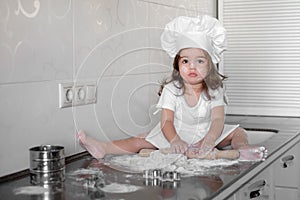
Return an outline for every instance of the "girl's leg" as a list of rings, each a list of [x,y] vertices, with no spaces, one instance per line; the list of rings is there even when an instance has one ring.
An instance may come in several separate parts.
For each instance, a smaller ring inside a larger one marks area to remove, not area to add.
[[[244,146],[249,145],[248,143],[247,134],[245,130],[243,128],[239,127],[237,128],[227,136],[224,140],[219,143],[217,147],[220,148],[230,145],[234,149],[238,149]]]
[[[93,157],[98,158],[102,158],[107,154],[129,154],[136,153],[143,148],[154,149],[156,148],[150,143],[145,140],[146,134],[139,135],[138,137],[134,137],[126,139],[117,140],[109,142],[105,142],[98,140],[86,135],[84,131],[80,131],[77,133],[77,137],[82,147],[86,149]]]
[[[217,147],[220,148],[230,145],[234,149],[235,149],[239,150],[240,154],[240,160],[245,160],[249,161],[254,160],[252,161],[262,160],[266,158],[267,156],[267,151],[265,147],[257,146],[250,145],[248,142],[246,130],[245,129],[239,127],[236,129],[220,143],[219,143]]]

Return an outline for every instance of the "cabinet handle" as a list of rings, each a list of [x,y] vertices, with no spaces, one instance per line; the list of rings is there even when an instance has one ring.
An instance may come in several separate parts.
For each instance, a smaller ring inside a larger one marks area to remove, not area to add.
[[[249,194],[248,192],[249,197],[248,195],[247,200],[248,198],[252,199],[255,198],[256,200],[256,197],[260,197],[262,189],[265,187],[266,187],[267,183],[266,180],[259,180],[251,184],[248,188]]]
[[[249,197],[251,199],[258,197],[260,197],[261,193],[260,194],[260,190],[258,190],[250,192]]]
[[[249,191],[256,190],[258,190],[264,187],[264,185],[265,187],[267,183],[266,180],[259,180],[251,184],[248,188]]]
[[[283,156],[285,157],[281,158],[282,166],[283,168],[287,168],[288,166],[292,165],[295,158],[295,156],[293,155],[286,155],[288,156]]]

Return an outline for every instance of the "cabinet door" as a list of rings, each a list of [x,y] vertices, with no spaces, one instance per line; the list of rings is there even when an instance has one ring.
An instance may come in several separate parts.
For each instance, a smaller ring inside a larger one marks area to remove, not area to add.
[[[272,177],[272,170],[271,166],[264,170],[259,174],[256,176],[248,183],[235,194],[237,199],[246,200],[262,199],[267,200],[273,200],[274,198],[274,187]]]
[[[300,179],[300,175],[299,171],[300,167],[300,157],[299,153],[300,147],[300,143],[296,145],[282,156],[273,164],[274,168],[274,182],[276,187],[300,188],[299,185]]]
[[[299,197],[298,189],[284,188],[276,187],[275,190],[275,194],[276,200],[298,200],[300,196]]]

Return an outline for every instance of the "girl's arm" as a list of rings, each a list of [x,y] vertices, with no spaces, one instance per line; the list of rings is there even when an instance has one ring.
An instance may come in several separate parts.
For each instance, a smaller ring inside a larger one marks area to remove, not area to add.
[[[174,113],[172,110],[166,109],[162,109],[161,116],[161,129],[164,135],[171,145],[171,149],[173,153],[184,153],[187,149],[187,143],[182,140],[181,139],[178,135],[175,129],[174,124]]]
[[[212,109],[211,118],[211,125],[209,130],[205,137],[204,136],[205,141],[214,146],[216,140],[221,136],[224,126],[224,117],[225,115],[224,106],[217,106]]]

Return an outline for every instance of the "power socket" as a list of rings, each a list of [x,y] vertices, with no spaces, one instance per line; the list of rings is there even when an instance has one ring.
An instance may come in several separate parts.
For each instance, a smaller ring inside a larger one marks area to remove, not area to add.
[[[60,83],[59,86],[59,108],[63,108],[68,107],[83,105],[96,103],[97,99],[96,96],[97,86],[96,82],[81,82],[77,83],[70,82],[66,83]]]

